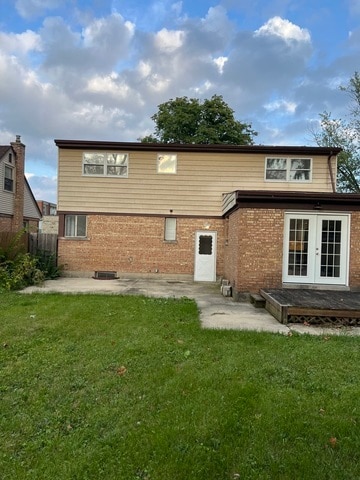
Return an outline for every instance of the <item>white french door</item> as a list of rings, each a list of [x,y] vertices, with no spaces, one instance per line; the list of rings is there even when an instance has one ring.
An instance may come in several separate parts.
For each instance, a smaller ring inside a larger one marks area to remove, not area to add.
[[[284,256],[283,278],[284,282],[338,285],[346,285],[348,276],[348,239],[349,215],[289,213],[285,215]]]

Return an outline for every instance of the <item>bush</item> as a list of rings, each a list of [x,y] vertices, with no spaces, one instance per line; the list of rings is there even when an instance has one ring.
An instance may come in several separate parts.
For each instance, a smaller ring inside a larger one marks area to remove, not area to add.
[[[24,254],[18,253],[14,260],[5,260],[0,263],[0,290],[17,290],[25,287],[28,285],[40,284],[44,281],[45,277],[44,273],[37,267],[37,258],[32,256],[28,253]]]
[[[56,255],[48,251],[38,251],[36,256],[37,262],[37,268],[44,273],[44,279],[54,279],[59,277],[61,272],[61,268],[57,264],[57,260]]]
[[[0,238],[0,291],[16,290],[21,289],[29,285],[36,285],[40,284],[46,279],[52,279],[60,276],[60,269],[57,265],[56,256],[50,252],[38,251],[36,255],[32,255],[26,252],[26,231],[23,229],[15,234],[10,232],[2,234]]]

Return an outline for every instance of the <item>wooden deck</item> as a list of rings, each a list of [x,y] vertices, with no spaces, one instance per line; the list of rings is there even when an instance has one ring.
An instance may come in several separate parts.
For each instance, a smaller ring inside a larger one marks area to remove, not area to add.
[[[360,326],[360,292],[339,291],[327,290],[293,289],[267,289],[259,291],[261,295],[266,301],[265,308],[282,324],[293,323],[326,324]]]

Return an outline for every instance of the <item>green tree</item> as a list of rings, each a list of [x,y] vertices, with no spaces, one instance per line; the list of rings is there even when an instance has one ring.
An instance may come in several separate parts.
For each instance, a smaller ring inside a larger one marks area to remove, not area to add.
[[[237,121],[234,117],[234,112],[219,95],[213,95],[211,99],[207,99],[202,102],[198,99],[185,97],[177,97],[159,105],[158,112],[151,117],[155,124],[155,133],[140,139],[143,142],[155,142],[189,144],[223,144],[246,145],[253,144],[253,138],[258,133],[251,129],[251,125]]]
[[[338,179],[337,177],[338,190],[343,192],[360,193],[360,76],[358,72],[355,72],[354,76],[350,79],[349,84],[341,89],[348,94],[351,100],[349,118],[347,121],[340,119],[333,119],[330,112],[325,112],[320,115],[320,131],[313,132],[313,136],[318,146],[333,146],[342,148],[342,152],[338,155]]]

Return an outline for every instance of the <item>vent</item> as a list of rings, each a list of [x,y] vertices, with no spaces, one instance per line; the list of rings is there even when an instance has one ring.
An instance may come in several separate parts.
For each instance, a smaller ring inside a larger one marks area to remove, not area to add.
[[[115,271],[95,271],[95,273],[93,277],[94,279],[105,280],[111,280],[116,279],[118,278]]]

